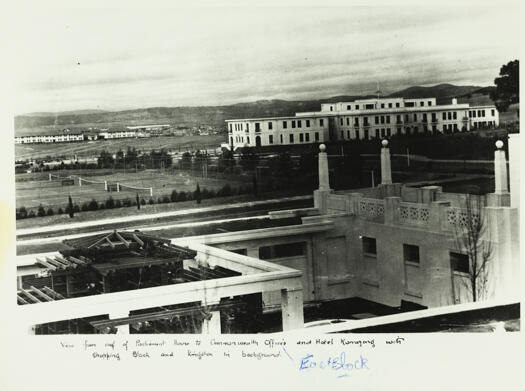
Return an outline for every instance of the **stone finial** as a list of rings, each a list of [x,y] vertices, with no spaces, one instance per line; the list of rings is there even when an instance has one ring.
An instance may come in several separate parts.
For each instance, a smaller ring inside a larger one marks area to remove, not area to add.
[[[384,139],[381,143],[383,148],[389,147],[388,146],[388,140]]]
[[[499,140],[497,140],[495,144],[496,148],[501,149],[504,145],[503,141]]]
[[[326,151],[326,147],[325,144],[320,144],[319,148],[320,152],[324,152]]]

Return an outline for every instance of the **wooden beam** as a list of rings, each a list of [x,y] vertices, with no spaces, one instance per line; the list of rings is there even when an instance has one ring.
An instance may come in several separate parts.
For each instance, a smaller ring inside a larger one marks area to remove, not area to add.
[[[46,286],[45,286],[41,288],[46,294],[53,296],[53,298],[58,299],[64,299],[66,298],[57,292],[53,290]]]
[[[66,267],[75,268],[77,267],[77,264],[68,260],[61,256],[57,255],[56,254],[55,259],[65,265]]]
[[[29,302],[27,301],[18,294],[17,295],[17,302],[21,304],[29,304]]]
[[[78,258],[83,261],[87,264],[91,263],[91,259],[88,258],[81,255],[79,255]]]
[[[72,256],[69,256],[69,259],[73,261],[73,262],[78,264],[79,265],[85,265],[86,263],[84,261]]]
[[[33,286],[30,286],[31,290],[39,296],[43,298],[48,301],[54,301],[54,299],[41,291],[37,288]]]
[[[90,248],[91,248],[105,241],[111,234],[107,234],[109,235],[106,235],[94,243],[87,247]]]
[[[130,242],[129,242],[124,238],[117,232],[115,230],[115,235],[128,249],[130,246]]]
[[[45,257],[46,261],[47,262],[60,269],[65,269],[65,266],[63,264],[56,260],[49,257]]]
[[[35,303],[41,303],[42,301],[37,298],[27,291],[23,289],[20,290],[20,291],[31,300]]]
[[[144,242],[135,234],[133,232],[132,236],[135,241],[141,246],[144,246]]]
[[[39,258],[36,258],[38,264],[40,264],[45,267],[53,271],[56,271],[57,269],[56,267],[43,260]]]
[[[108,238],[110,237],[106,237],[105,239],[109,244],[112,248],[115,248],[115,244],[111,242],[112,241]]]

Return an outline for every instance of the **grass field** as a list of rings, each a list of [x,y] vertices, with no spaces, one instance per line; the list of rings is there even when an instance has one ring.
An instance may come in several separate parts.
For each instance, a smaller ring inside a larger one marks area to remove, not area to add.
[[[123,187],[120,192],[113,191],[109,192],[104,189],[104,184],[89,184],[83,180],[80,187],[78,177],[74,177],[74,185],[62,186],[61,180],[48,180],[40,174],[36,179],[16,182],[16,207],[24,206],[26,209],[38,207],[40,204],[46,208],[52,207],[56,208],[60,207],[65,208],[70,194],[74,203],[80,205],[91,200],[104,201],[110,196],[115,199],[123,199],[127,198],[134,199],[137,193],[147,201],[150,197],[149,187],[153,187],[153,196],[155,200],[165,195],[170,195],[173,190],[182,191],[194,191],[198,182],[201,189],[218,190],[228,182],[233,189],[248,183],[221,179],[207,179],[191,176],[187,173],[180,171],[174,171],[174,173],[164,172],[160,170],[145,170],[136,172],[117,172],[113,173],[105,171],[103,175],[84,175],[80,173],[74,173],[88,180],[100,182],[107,181],[109,185],[118,183],[129,186],[147,188],[149,190],[134,190]]]
[[[42,158],[48,156],[63,156],[64,158],[81,157],[85,157],[98,156],[103,149],[112,153],[116,152],[121,148],[124,152],[129,146],[138,150],[145,151],[164,148],[169,150],[190,149],[210,149],[214,147],[219,148],[221,143],[226,142],[226,135],[210,135],[208,136],[186,136],[180,137],[168,136],[145,138],[132,138],[112,140],[102,140],[68,143],[40,144],[27,144],[23,145],[19,144],[15,145],[15,155],[16,159]]]

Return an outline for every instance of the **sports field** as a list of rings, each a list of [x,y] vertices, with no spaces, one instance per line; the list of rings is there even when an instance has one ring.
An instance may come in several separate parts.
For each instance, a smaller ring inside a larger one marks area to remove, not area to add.
[[[194,191],[198,182],[201,189],[218,190],[228,182],[233,189],[246,184],[242,182],[229,180],[195,177],[183,171],[164,172],[160,170],[146,170],[136,172],[118,172],[114,173],[106,172],[101,175],[84,175],[80,173],[70,176],[73,181],[73,185],[65,185],[61,179],[55,178],[50,180],[41,175],[33,180],[16,182],[16,208],[23,206],[27,209],[37,207],[41,205],[45,207],[64,208],[68,202],[68,196],[71,195],[73,202],[80,205],[91,200],[104,201],[111,196],[114,200],[129,198],[134,200],[137,193],[148,202],[151,188],[155,200],[165,195],[170,195],[173,190],[180,191]],[[65,178],[67,174],[58,174],[61,178]],[[105,190],[105,180],[108,188],[112,191]],[[115,190],[118,182],[120,191]],[[79,185],[79,175],[83,185]],[[52,174],[57,175],[58,171]]]

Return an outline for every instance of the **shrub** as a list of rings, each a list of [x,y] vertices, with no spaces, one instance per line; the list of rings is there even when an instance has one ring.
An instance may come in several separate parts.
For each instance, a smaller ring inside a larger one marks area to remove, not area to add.
[[[89,209],[89,210],[94,211],[98,210],[99,208],[98,202],[94,199],[92,199],[88,205]]]
[[[170,197],[171,201],[172,202],[176,202],[177,200],[178,194],[176,190],[173,190]]]
[[[155,203],[153,198],[150,198],[148,202],[151,206],[152,205]]]
[[[101,203],[98,208],[98,210],[105,210],[106,208],[105,204],[103,203]]]
[[[89,206],[87,202],[86,202],[82,204],[81,211],[87,211],[89,210]]]
[[[57,211],[57,214],[60,215],[64,213],[64,211],[60,206]]]
[[[146,202],[144,198],[143,197],[140,201],[141,205],[146,205]]]
[[[105,204],[107,209],[111,209],[115,207],[115,203],[114,199],[111,196],[106,200]]]
[[[53,216],[54,214],[54,212],[52,208],[48,208],[47,213],[46,212],[47,216]]]
[[[115,208],[120,208],[122,207],[122,203],[121,200],[117,199],[115,202]]]
[[[32,210],[30,210],[27,216],[28,218],[32,218],[35,217],[35,212]]]
[[[170,203],[171,201],[170,197],[168,195],[164,195],[162,199],[164,203]]]
[[[29,216],[28,215],[26,208],[22,206],[18,210],[17,208],[16,214],[16,218],[19,219],[23,219]]]
[[[132,201],[128,198],[127,198],[123,200],[122,204],[124,207],[128,207],[132,206]]]
[[[40,217],[47,215],[46,214],[44,207],[41,204],[38,208],[37,216],[38,215]]]
[[[205,197],[202,197],[201,192],[199,185],[198,183],[194,192],[194,199],[196,200],[197,204],[199,204],[201,203],[201,199]]]
[[[229,184],[225,184],[217,193],[217,196],[223,197],[230,196],[234,193],[233,192],[231,187]]]
[[[183,202],[187,200],[187,197],[186,192],[181,191],[181,192],[178,193],[177,198],[177,202]]]

